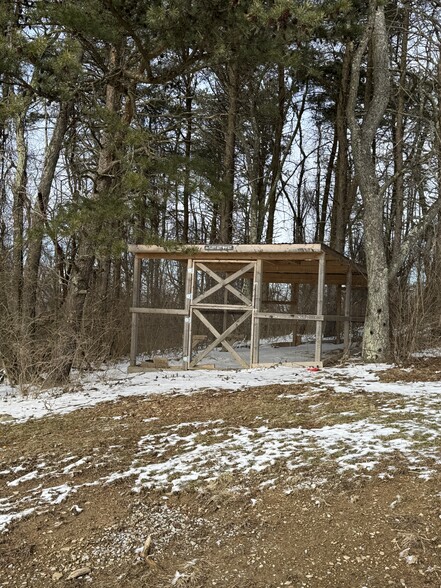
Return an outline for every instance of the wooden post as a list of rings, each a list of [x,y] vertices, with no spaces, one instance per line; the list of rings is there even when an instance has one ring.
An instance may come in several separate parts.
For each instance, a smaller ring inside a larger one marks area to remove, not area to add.
[[[345,318],[344,327],[344,355],[347,356],[349,355],[350,345],[350,330],[351,324],[350,320],[351,316],[352,288],[352,271],[349,267],[346,276],[346,288],[344,306],[344,314]]]
[[[341,300],[342,290],[341,285],[337,285],[336,288],[336,315],[338,316],[342,314],[341,310]],[[340,344],[341,342],[341,321],[337,320],[335,323],[336,335],[336,344]]]
[[[260,324],[260,319],[257,315],[261,309],[262,289],[263,263],[260,258],[256,263],[254,273],[253,296],[253,306],[251,328],[251,338],[250,361],[250,367],[259,363]]]
[[[297,314],[298,312],[299,288],[299,284],[295,283],[291,283],[291,289],[290,312],[292,314]],[[294,320],[292,328],[292,342],[295,347],[298,342],[298,320]]]
[[[316,315],[323,315],[324,303],[325,270],[326,260],[325,255],[323,252],[319,259],[317,290],[317,306]],[[322,348],[323,320],[316,320],[316,333],[315,356],[315,360],[317,363],[321,362]]]
[[[193,288],[195,267],[192,259],[188,259],[185,284],[185,301],[184,301],[186,313],[184,320],[183,347],[183,356],[182,361],[183,365],[183,369],[188,370],[191,359],[192,345],[191,338],[192,340],[191,317],[191,307]]]
[[[133,285],[133,307],[135,308],[139,307],[140,303],[141,277],[141,258],[135,254],[134,262]],[[138,314],[136,311],[132,311],[131,330],[131,339],[130,362],[130,366],[132,367],[136,366],[137,351],[138,345]]]
[[[226,331],[228,327],[228,311],[224,309],[223,314],[223,328],[222,332]],[[223,298],[223,304],[226,305],[228,304],[228,292],[227,288],[224,289]]]

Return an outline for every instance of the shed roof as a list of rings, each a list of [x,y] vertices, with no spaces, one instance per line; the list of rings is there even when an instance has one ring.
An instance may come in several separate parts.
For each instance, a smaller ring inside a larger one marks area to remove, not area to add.
[[[237,269],[234,262],[252,260],[263,260],[263,281],[269,283],[316,283],[318,271],[318,259],[324,255],[326,263],[325,283],[342,285],[346,283],[348,270],[352,271],[352,286],[366,287],[366,272],[364,268],[343,255],[322,244],[255,244],[251,245],[231,244],[211,244],[209,245],[176,245],[169,247],[164,247],[153,245],[129,245],[129,251],[139,257],[147,259],[165,259],[183,261],[190,259],[203,261],[207,264],[216,262],[217,268],[227,272]]]

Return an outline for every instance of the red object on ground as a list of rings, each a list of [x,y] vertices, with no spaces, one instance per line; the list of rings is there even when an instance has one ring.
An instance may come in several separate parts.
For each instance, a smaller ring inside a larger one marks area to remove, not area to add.
[[[318,372],[319,370],[319,368],[317,367],[308,367],[307,370],[311,372]]]

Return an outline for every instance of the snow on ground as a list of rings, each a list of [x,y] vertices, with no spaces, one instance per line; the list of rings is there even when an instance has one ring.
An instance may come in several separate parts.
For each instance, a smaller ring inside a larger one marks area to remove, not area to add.
[[[11,422],[23,422],[31,418],[39,418],[53,414],[65,414],[80,408],[93,406],[101,402],[110,401],[129,396],[145,396],[153,394],[189,394],[203,389],[238,390],[246,387],[273,384],[289,384],[313,381],[323,382],[334,370],[329,370],[313,373],[306,369],[289,367],[284,363],[296,361],[309,361],[313,360],[314,344],[308,341],[297,347],[276,347],[268,343],[261,346],[261,363],[274,363],[277,367],[245,369],[234,368],[234,361],[229,354],[215,349],[204,361],[208,363],[214,362],[220,369],[182,371],[176,361],[176,371],[171,370],[133,374],[127,374],[128,363],[115,364],[74,378],[67,392],[59,389],[29,391],[22,395],[19,390],[0,384],[0,425]],[[380,364],[353,368],[352,373],[365,381],[375,378],[374,371],[386,368]],[[342,347],[325,342],[323,348],[324,352],[338,350]],[[246,359],[250,349],[239,346],[235,350]],[[276,338],[272,343],[280,341]],[[278,338],[284,341],[286,337]]]
[[[0,499],[0,531],[6,529],[11,521],[61,502],[84,486],[109,484],[119,479],[132,479],[134,492],[147,488],[162,488],[166,491],[179,491],[190,483],[201,483],[214,480],[226,472],[243,475],[269,472],[263,484],[277,484],[271,467],[282,461],[295,480],[296,471],[313,469],[316,463],[331,462],[337,473],[367,473],[381,466],[382,460],[398,454],[419,477],[428,478],[434,473],[426,463],[440,464],[441,414],[441,382],[379,382],[378,373],[389,365],[350,365],[346,367],[325,368],[313,373],[307,369],[283,366],[233,371],[200,370],[192,371],[162,371],[127,375],[125,363],[84,376],[73,384],[74,391],[48,390],[35,395],[22,396],[18,391],[6,386],[0,387],[0,420],[4,427],[50,415],[63,414],[102,402],[130,396],[146,397],[157,394],[188,395],[201,390],[223,390],[238,391],[247,387],[277,384],[312,384],[305,393],[279,396],[286,402],[299,403],[306,400],[311,413],[323,406],[323,396],[330,391],[338,395],[371,395],[377,404],[372,414],[357,413],[357,409],[339,413],[335,423],[320,425],[320,418],[316,419],[316,426],[309,428],[268,426],[263,413],[254,427],[226,425],[222,420],[198,421],[162,426],[158,433],[155,419],[144,419],[145,431],[139,439],[130,467],[82,484],[66,483],[51,485],[44,482],[90,467],[96,459],[112,462],[112,445],[105,455],[68,455],[59,463],[48,466],[45,462],[0,471],[0,481],[6,477],[10,495]],[[36,481],[34,488],[17,498],[15,490],[30,480]],[[394,466],[389,463],[376,475],[393,476]]]
[[[248,387],[275,384],[294,384],[314,381],[318,386],[326,386],[340,375],[347,375],[355,379],[351,385],[338,385],[338,381],[333,383],[343,392],[356,389],[360,386],[375,389],[375,372],[388,367],[383,365],[367,365],[341,369],[324,369],[314,373],[305,368],[286,367],[282,365],[270,368],[257,368],[241,370],[205,370],[148,372],[136,374],[127,374],[127,364],[121,364],[110,368],[84,375],[80,380],[70,386],[70,391],[64,392],[60,389],[40,391],[23,395],[17,390],[5,385],[0,385],[0,424],[6,424],[10,422],[23,422],[31,418],[41,418],[52,414],[65,414],[84,407],[90,407],[99,403],[129,396],[148,396],[154,394],[188,394],[203,390],[238,390]],[[391,387],[397,390],[401,390],[400,385]]]

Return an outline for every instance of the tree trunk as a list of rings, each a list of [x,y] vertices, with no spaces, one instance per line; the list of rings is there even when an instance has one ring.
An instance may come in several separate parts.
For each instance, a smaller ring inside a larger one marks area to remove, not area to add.
[[[224,147],[223,180],[224,189],[220,205],[220,233],[219,235],[221,243],[228,243],[232,242],[233,230],[234,187],[234,174],[236,131],[236,125],[238,106],[239,76],[239,67],[236,62],[227,66],[227,77],[228,107]]]
[[[25,135],[25,125],[26,111],[16,118],[16,140],[17,158],[16,171],[13,189],[13,208],[12,212],[13,220],[13,238],[12,261],[12,287],[10,307],[17,325],[21,324],[21,319],[23,288],[24,232],[24,208],[26,199],[27,181],[27,147]]]
[[[277,187],[280,180],[282,163],[281,158],[282,150],[283,128],[285,122],[286,100],[285,73],[285,69],[283,65],[278,65],[278,105],[277,118],[274,131],[274,144],[271,162],[271,182],[269,191],[267,209],[268,207],[267,226],[265,243],[272,244],[274,237],[274,229],[277,199]]]
[[[190,187],[190,163],[192,143],[193,124],[192,105],[193,99],[192,76],[189,75],[185,77],[185,88],[186,92],[185,99],[185,135],[184,139],[185,149],[185,171],[183,193],[183,215],[182,238],[183,243],[189,243],[189,219]]]
[[[47,220],[47,209],[53,180],[73,104],[67,102],[60,105],[60,109],[51,139],[46,150],[42,173],[37,191],[37,198],[32,213],[30,226],[31,238],[29,242],[27,259],[25,268],[24,281],[25,286],[24,290],[23,311],[24,320],[30,325],[35,317],[38,283],[38,277],[45,224]]]
[[[58,337],[58,341],[55,346],[51,372],[48,379],[53,384],[61,384],[67,381],[76,357],[80,339],[86,297],[89,290],[96,253],[96,244],[102,229],[102,222],[97,214],[97,218],[92,217],[88,224],[80,234],[80,242],[68,288],[65,304],[65,324]],[[110,132],[106,131],[103,135],[99,154],[93,199],[97,202],[108,194],[114,184],[117,170],[117,163],[115,159],[115,148],[120,139]],[[110,76],[111,81],[106,85],[106,109],[110,115],[117,113],[120,105],[120,92],[118,88],[118,80],[114,77]],[[110,52],[110,64],[112,68],[117,67],[117,50],[113,47]]]
[[[363,201],[364,211],[363,219],[364,223],[365,249],[368,277],[368,294],[366,320],[364,330],[362,354],[365,361],[388,361],[390,352],[389,331],[389,278],[384,239],[383,208],[383,196],[376,173],[373,149],[373,144],[377,130],[385,113],[389,100],[390,85],[388,55],[388,40],[383,6],[377,6],[376,2],[371,0],[369,6],[369,19],[360,44],[353,57],[348,102],[348,120],[351,132],[352,149],[356,174]],[[360,77],[362,58],[370,41],[372,72],[372,89],[370,101],[365,106],[365,113],[360,124],[357,119],[356,106]]]
[[[350,76],[350,68],[352,57],[352,49],[349,44],[346,48],[343,60],[342,71],[339,94],[337,104],[335,130],[338,143],[335,177],[334,198],[332,207],[331,222],[331,230],[330,247],[343,254],[345,246],[347,226],[351,207],[350,196],[351,192],[350,187],[347,128],[348,130],[347,111],[347,106]]]
[[[9,382],[13,385],[19,384],[22,376],[23,366],[22,358],[26,353],[23,337],[22,310],[23,280],[24,240],[24,209],[26,200],[27,180],[27,164],[28,154],[25,131],[27,111],[27,106],[20,115],[16,117],[15,132],[17,159],[15,175],[12,192],[13,196],[12,212],[13,230],[12,255],[10,261],[10,278],[5,274],[3,288],[7,289],[5,294],[6,302],[8,306],[7,313],[3,320],[7,327],[1,329],[2,335],[0,342],[0,357],[3,362]]]

